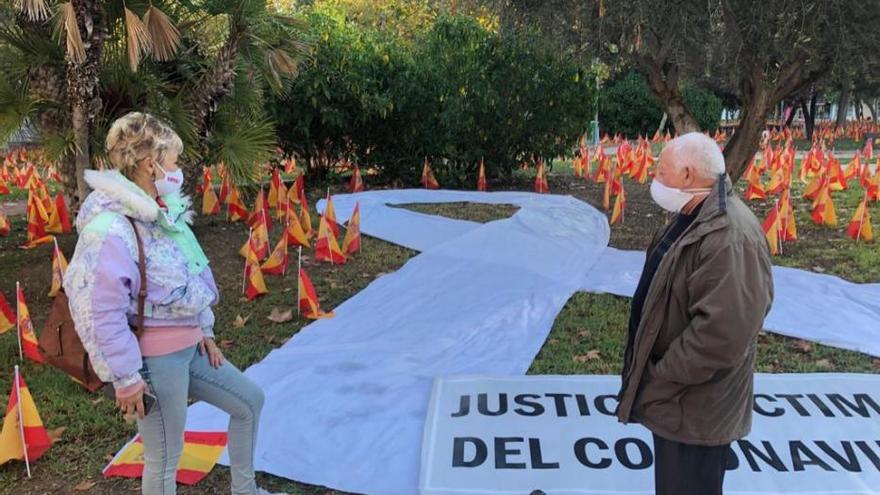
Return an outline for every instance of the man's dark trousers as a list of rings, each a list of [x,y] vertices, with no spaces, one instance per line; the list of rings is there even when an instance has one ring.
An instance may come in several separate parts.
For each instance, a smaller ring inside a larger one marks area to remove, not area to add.
[[[722,487],[730,448],[730,444],[719,446],[702,446],[685,444],[662,438],[653,434],[654,446],[655,495],[723,495]]]

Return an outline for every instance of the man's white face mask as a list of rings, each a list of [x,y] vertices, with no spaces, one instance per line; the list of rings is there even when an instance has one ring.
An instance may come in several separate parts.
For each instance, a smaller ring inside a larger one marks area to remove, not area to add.
[[[672,188],[667,186],[655,178],[651,184],[650,190],[652,198],[660,207],[670,212],[677,213],[698,194],[710,192],[712,188],[700,188],[684,189]]]

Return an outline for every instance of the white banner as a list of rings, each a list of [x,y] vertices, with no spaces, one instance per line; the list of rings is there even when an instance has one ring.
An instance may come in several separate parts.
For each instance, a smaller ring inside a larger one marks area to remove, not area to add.
[[[423,439],[420,490],[423,495],[458,494],[528,494],[537,489],[547,494],[653,494],[653,444],[650,432],[638,425],[621,425],[614,415],[620,378],[611,376],[530,376],[522,377],[455,377],[435,379]],[[753,431],[747,438],[733,443],[724,490],[727,495],[788,494],[807,495],[880,494],[880,376],[849,374],[756,374]]]

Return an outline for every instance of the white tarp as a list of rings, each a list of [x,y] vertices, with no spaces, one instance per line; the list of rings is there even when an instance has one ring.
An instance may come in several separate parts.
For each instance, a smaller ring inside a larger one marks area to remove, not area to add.
[[[345,220],[359,200],[362,232],[422,251],[399,270],[378,279],[336,309],[336,318],[314,322],[245,372],[267,392],[256,452],[256,468],[279,476],[348,491],[386,495],[417,493],[421,435],[432,381],[437,376],[469,374],[523,375],[540,349],[559,311],[574,292],[584,289],[591,279],[605,290],[638,276],[631,273],[625,279],[605,268],[613,262],[639,271],[638,254],[613,255],[606,248],[610,231],[605,216],[590,205],[571,197],[514,192],[481,193],[458,191],[393,190],[334,196],[338,220]],[[463,201],[519,205],[520,210],[510,218],[483,224],[448,219],[385,206],[391,204],[452,202]],[[226,428],[227,416],[211,406],[199,402],[189,409],[187,430],[210,431]],[[826,304],[826,321],[834,321],[841,303],[822,295],[796,304]],[[854,335],[866,335],[864,328],[850,328]]]
[[[245,372],[264,389],[266,397],[256,451],[256,469],[292,479],[348,491],[386,495],[417,493],[421,436],[433,378],[451,374],[523,375],[540,349],[556,317],[607,244],[609,232],[605,216],[579,200],[568,197],[512,193],[499,193],[487,196],[522,207],[513,217],[472,228],[410,259],[399,271],[383,276],[335,309],[337,317],[308,325],[284,345]],[[203,402],[189,408],[187,429],[199,431],[224,429],[228,416]],[[364,230],[382,220],[371,213],[362,216]],[[341,218],[351,210],[340,202],[337,212]],[[417,230],[420,218],[417,213],[412,227]],[[362,212],[370,211],[366,201],[361,202]],[[409,217],[411,212],[400,211],[401,218]],[[460,200],[455,193],[443,197]]]
[[[548,494],[653,495],[653,444],[650,432],[638,425],[621,425],[613,415],[619,377],[594,376],[454,377],[435,379],[423,440],[420,491],[423,495],[481,495],[489,493],[519,495],[539,489]],[[725,480],[726,495],[777,494],[781,495],[880,494],[880,376],[849,374],[756,374],[753,430],[749,436],[732,444]]]

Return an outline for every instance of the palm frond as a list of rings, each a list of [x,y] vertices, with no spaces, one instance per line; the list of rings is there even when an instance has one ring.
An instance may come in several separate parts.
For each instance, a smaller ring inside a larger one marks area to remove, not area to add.
[[[144,23],[130,10],[126,6],[125,10],[125,22],[127,37],[127,50],[129,65],[133,72],[137,71],[141,56],[150,53],[152,46],[151,38]]]
[[[0,77],[0,143],[4,142],[24,124],[31,113],[33,108],[33,104],[28,98],[25,90],[23,84],[17,84],[4,78]]]
[[[29,20],[33,22],[38,21],[44,21],[50,17],[50,12],[45,0],[15,0],[15,6],[20,12],[24,13]]]
[[[160,61],[167,61],[171,59],[176,52],[180,42],[178,29],[167,15],[155,7],[151,5],[145,14],[143,20],[152,42],[152,54],[154,59]]]
[[[78,28],[73,3],[69,1],[58,5],[58,21],[56,28],[59,33],[64,33],[67,51],[67,55],[74,63],[82,63],[85,59],[85,47]]]
[[[208,163],[216,163],[223,162],[231,172],[235,181],[253,180],[258,172],[258,166],[272,158],[276,145],[276,137],[274,125],[267,119],[255,115],[250,118],[218,118],[215,123],[214,130],[211,136],[208,149],[215,150],[208,156],[204,157]]]

